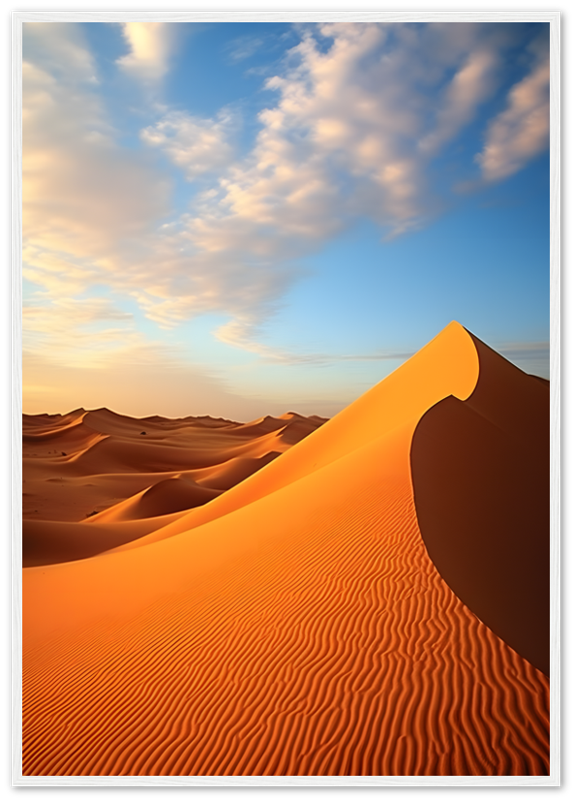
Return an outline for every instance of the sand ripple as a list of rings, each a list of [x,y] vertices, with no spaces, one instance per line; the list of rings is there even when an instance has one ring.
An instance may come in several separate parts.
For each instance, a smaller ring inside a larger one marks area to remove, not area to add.
[[[413,434],[422,412],[390,418],[369,439],[367,414],[381,407],[375,392],[357,421],[349,413],[339,441],[329,443],[331,458],[321,450],[331,422],[250,479],[249,502],[222,505],[223,495],[208,505],[224,509],[221,515],[141,547],[72,563],[24,570],[24,775],[547,775],[549,767],[549,680],[477,618],[440,576],[421,537],[414,501],[409,457]],[[450,392],[441,384],[432,403]],[[356,424],[365,436],[352,436],[348,429]],[[294,456],[299,447],[307,456],[299,462]],[[280,474],[283,457],[289,467],[285,476]],[[433,375],[432,364],[418,376]],[[457,327],[454,338],[469,336]]]

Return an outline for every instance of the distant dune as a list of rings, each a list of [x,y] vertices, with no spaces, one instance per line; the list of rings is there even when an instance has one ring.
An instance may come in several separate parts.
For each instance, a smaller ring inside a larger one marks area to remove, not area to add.
[[[279,418],[268,417],[247,424],[206,417],[133,419],[104,409],[89,411],[79,409],[65,415],[23,415],[23,518],[23,566],[35,566],[89,557],[144,535],[180,517],[181,513],[206,503],[263,467],[327,421],[319,417],[306,418],[291,412]]]
[[[454,322],[405,364],[330,421],[290,414],[241,425],[223,420],[132,420],[104,410],[25,420],[25,490],[43,507],[36,512],[26,505],[25,555],[29,560],[23,576],[23,774],[28,775],[547,775],[549,768],[548,591],[548,385],[521,372]],[[68,470],[60,493],[39,490],[60,464]],[[82,501],[61,518],[69,487],[81,490]]]

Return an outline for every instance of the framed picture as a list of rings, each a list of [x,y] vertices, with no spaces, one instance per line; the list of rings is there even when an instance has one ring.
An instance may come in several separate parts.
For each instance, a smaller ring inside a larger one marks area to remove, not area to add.
[[[15,473],[14,784],[21,786],[558,786],[560,781],[559,560],[560,371],[559,188],[559,12],[351,12],[14,12],[14,287],[23,322],[16,325],[16,401],[22,444]]]

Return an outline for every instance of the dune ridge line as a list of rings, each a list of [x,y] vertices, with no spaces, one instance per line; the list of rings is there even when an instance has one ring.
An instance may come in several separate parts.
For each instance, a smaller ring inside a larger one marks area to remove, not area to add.
[[[441,576],[420,533],[410,461],[414,434],[424,413],[451,396],[466,402],[479,383],[479,358],[474,339],[457,323],[453,323],[402,367],[336,417],[242,483],[163,528],[132,546],[83,560],[26,568],[23,577],[24,671],[24,775],[548,775],[549,766],[549,683],[547,677],[481,621]]]

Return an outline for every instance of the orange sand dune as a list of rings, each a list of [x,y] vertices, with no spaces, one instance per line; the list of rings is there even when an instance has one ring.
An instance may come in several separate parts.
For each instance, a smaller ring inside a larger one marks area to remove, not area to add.
[[[267,419],[266,426],[245,424],[206,417],[178,419],[150,418],[134,419],[103,409],[92,411],[78,410],[65,415],[23,415],[23,470],[24,566],[85,558],[131,540],[137,528],[105,530],[100,536],[67,524],[57,534],[54,526],[39,525],[39,521],[109,525],[128,520],[148,520],[138,529],[148,533],[174,519],[173,515],[208,502],[253,473],[316,429],[325,421],[319,418],[309,419],[292,414]],[[53,534],[56,541],[50,557],[50,538]]]
[[[157,517],[182,511],[207,502],[218,496],[222,491],[200,485],[186,477],[174,477],[160,481],[134,496],[90,518],[92,523],[99,523],[103,521],[112,521],[116,522]]]
[[[244,480],[280,455],[279,451],[271,451],[257,458],[241,457],[231,458],[221,464],[215,466],[193,471],[191,473],[198,484],[214,489],[226,490]]]
[[[549,679],[479,619],[442,578],[423,541],[417,517],[411,472],[411,450],[419,421],[430,408],[451,395],[466,402],[489,371],[470,334],[453,322],[430,345],[346,410],[251,477],[209,503],[164,527],[166,538],[91,558],[24,570],[23,772],[27,775],[544,775],[548,773]],[[494,559],[505,546],[492,543]]]
[[[457,323],[451,323],[444,331],[382,382],[370,390],[292,450],[283,454],[280,460],[272,464],[204,507],[193,510],[176,522],[154,533],[134,546],[169,537],[234,511],[312,473],[398,426],[409,422],[414,427],[424,412],[437,401],[452,393],[464,400],[473,391],[478,375],[478,356],[472,340]],[[450,358],[443,358],[446,350]]]
[[[179,514],[173,513],[162,516],[157,516],[141,519],[116,521],[108,519],[99,524],[86,525],[81,522],[67,522],[43,520],[23,520],[23,547],[22,558],[24,567],[43,566],[50,564],[73,561],[90,557],[132,541],[168,524],[178,518]]]

